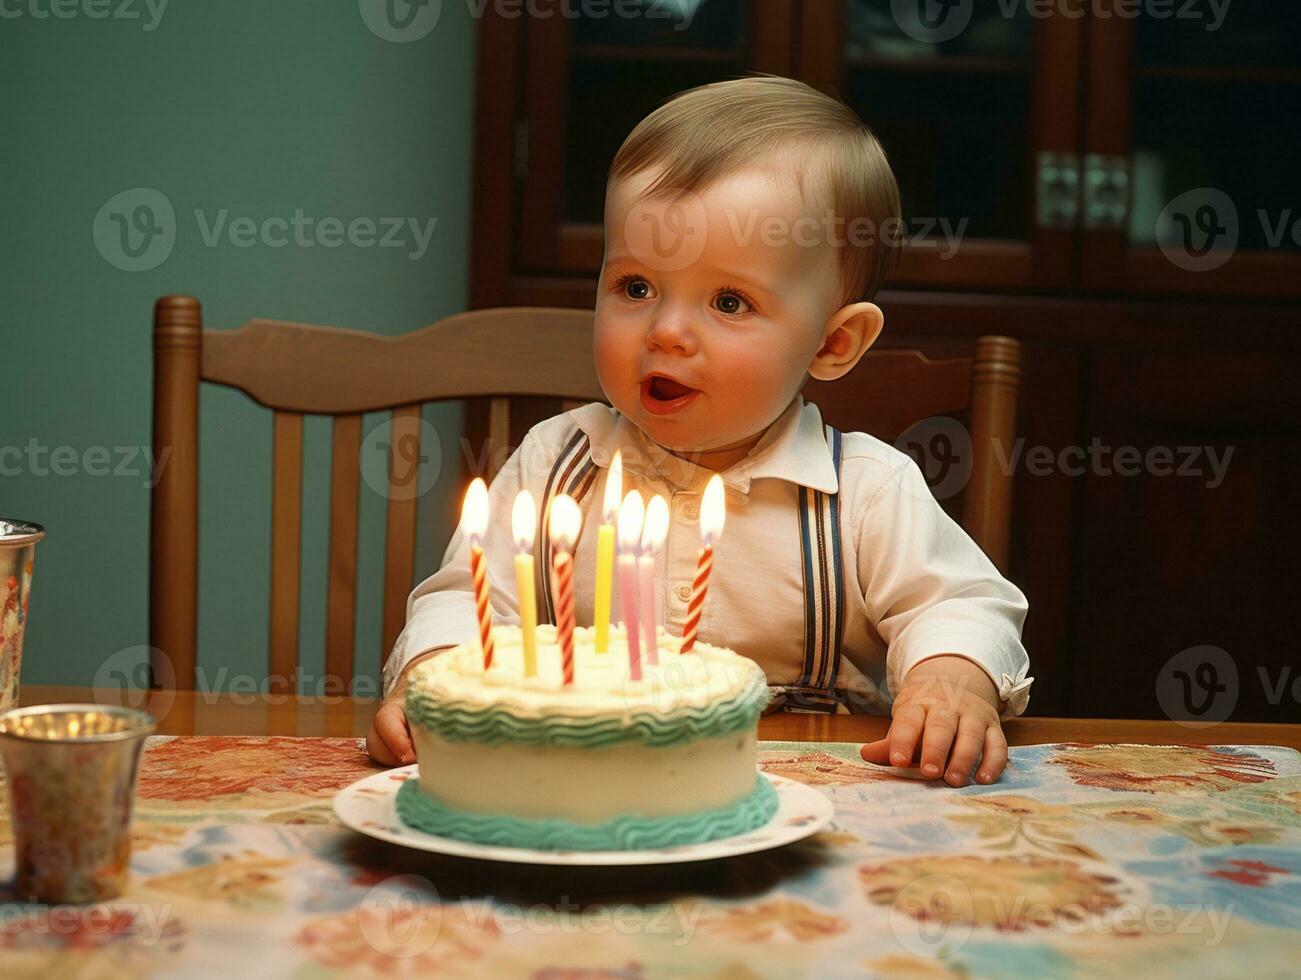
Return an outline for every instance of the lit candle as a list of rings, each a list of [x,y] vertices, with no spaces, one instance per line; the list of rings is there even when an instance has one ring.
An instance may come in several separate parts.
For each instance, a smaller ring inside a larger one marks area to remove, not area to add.
[[[622,493],[622,475],[621,452],[616,451],[611,461],[604,494],[603,522],[598,529],[596,584],[594,611],[595,649],[598,654],[608,652],[608,641],[615,546],[615,530]]]
[[[618,524],[619,549],[618,564],[621,599],[629,657],[629,679],[636,681],[641,679],[641,660],[639,647],[638,618],[637,551],[642,530],[644,514],[644,505],[640,494],[634,490],[627,493],[620,510]]]
[[[552,500],[549,532],[553,550],[553,567],[556,586],[557,631],[560,648],[563,683],[567,686],[572,685],[574,678],[574,632],[575,618],[573,588],[573,562],[572,551],[581,523],[581,512],[573,498],[565,494],[559,494]]]
[[[667,502],[663,496],[656,494],[647,505],[638,561],[640,604],[640,612],[646,661],[651,666],[658,664],[658,643],[656,630],[658,619],[656,607],[655,566],[655,552],[662,546],[667,533],[669,518]]]
[[[489,597],[490,593],[482,539],[487,527],[489,514],[489,502],[487,486],[482,478],[475,478],[470,484],[463,502],[461,526],[470,543],[470,561],[484,671],[492,666],[494,649],[492,633],[493,622]]]
[[[534,572],[534,559],[532,554],[536,523],[536,509],[534,501],[528,490],[521,490],[514,503],[512,518],[512,530],[518,552],[515,558],[515,568],[523,649],[523,671],[525,677],[534,677],[537,673],[536,648],[536,631],[537,617]]]
[[[725,518],[725,506],[724,487],[720,476],[716,474],[710,478],[704,493],[701,510],[702,547],[700,552],[685,624],[681,653],[689,652],[695,644],[712,566],[714,541],[721,535]]]

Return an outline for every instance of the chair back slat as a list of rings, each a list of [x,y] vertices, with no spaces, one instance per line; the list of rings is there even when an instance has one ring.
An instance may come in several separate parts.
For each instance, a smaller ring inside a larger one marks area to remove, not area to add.
[[[361,416],[357,414],[337,415],[333,420],[330,504],[330,516],[325,673],[329,684],[352,679],[355,626],[358,513],[360,481]],[[325,693],[338,694],[343,692],[337,689]]]
[[[390,424],[390,444],[383,608],[381,664],[385,663],[404,624],[406,600],[414,584],[414,566],[421,457],[421,409],[419,405],[408,405],[394,410]]]
[[[484,479],[490,483],[495,477],[497,471],[504,462],[501,449],[510,445],[510,419],[509,400],[505,398],[494,398],[489,401],[488,444],[485,459],[486,465]]]
[[[511,395],[568,398],[586,402],[604,399],[591,354],[592,311],[550,308],[519,308],[472,311],[454,315],[414,332],[394,337],[360,331],[256,319],[233,331],[208,331],[203,339],[202,379],[241,389],[267,408],[322,414],[358,413],[438,400]]]
[[[273,416],[272,530],[271,553],[269,637],[269,690],[273,693],[295,693],[299,643],[301,524],[303,438],[302,414],[276,411]]]

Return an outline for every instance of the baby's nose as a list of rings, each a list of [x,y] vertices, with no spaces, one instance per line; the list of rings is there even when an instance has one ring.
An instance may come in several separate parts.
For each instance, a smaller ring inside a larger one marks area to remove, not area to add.
[[[677,349],[689,354],[695,351],[697,342],[695,331],[686,317],[663,316],[657,318],[652,324],[647,337],[648,346],[654,349],[667,350]]]

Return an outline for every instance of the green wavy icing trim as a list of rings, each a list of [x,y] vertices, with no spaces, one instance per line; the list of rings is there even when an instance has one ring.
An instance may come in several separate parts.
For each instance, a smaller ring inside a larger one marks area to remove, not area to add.
[[[769,780],[758,774],[754,790],[731,806],[671,817],[622,816],[600,824],[583,824],[559,818],[533,819],[473,813],[452,809],[421,792],[418,778],[410,778],[400,787],[396,797],[396,809],[401,820],[409,826],[435,835],[481,844],[547,850],[640,850],[700,843],[748,832],[768,822],[777,811],[779,799]]]
[[[410,723],[424,728],[447,741],[465,741],[489,744],[509,743],[532,746],[562,746],[598,748],[637,741],[652,747],[676,746],[697,738],[721,737],[754,727],[771,694],[761,674],[734,698],[704,707],[665,714],[644,710],[627,716],[611,714],[593,718],[553,714],[537,717],[520,717],[501,704],[482,707],[463,707],[427,696],[418,684],[408,687],[405,700],[406,715]]]

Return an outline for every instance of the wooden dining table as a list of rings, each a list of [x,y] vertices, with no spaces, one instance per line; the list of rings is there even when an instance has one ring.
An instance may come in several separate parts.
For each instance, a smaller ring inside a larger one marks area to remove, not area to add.
[[[308,696],[188,691],[137,691],[126,694],[114,690],[114,701],[149,711],[158,722],[157,733],[173,735],[213,734],[218,735],[365,736],[378,703],[377,699],[340,696]],[[1226,722],[1197,725],[1165,719],[1070,718],[1023,716],[1002,723],[1009,746],[1053,742],[1125,742],[1147,744],[1272,744],[1301,749],[1301,724]],[[883,716],[782,713],[761,718],[759,738],[773,741],[866,742],[884,737],[891,719]],[[99,702],[104,694],[89,687],[26,685],[21,690],[21,704]]]
[[[658,977],[1137,976],[1301,976],[1301,725],[1224,723],[1196,727],[1167,720],[1016,718],[1003,723],[1011,748],[1007,769],[995,784],[961,787],[862,762],[857,746],[887,733],[888,717],[782,713],[760,720],[759,768],[776,782],[795,780],[833,802],[833,823],[801,840],[753,853],[676,863],[583,867],[456,856],[418,843],[402,847],[344,825],[334,814],[335,799],[362,780],[396,791],[413,769],[385,770],[366,755],[363,741],[378,703],[375,699],[24,685],[22,704],[99,703],[143,708],[158,722],[142,756],[133,815],[130,885],[118,900],[82,910],[31,903],[14,893],[7,798],[0,799],[0,976],[195,977],[527,976],[547,980],[651,980]]]

